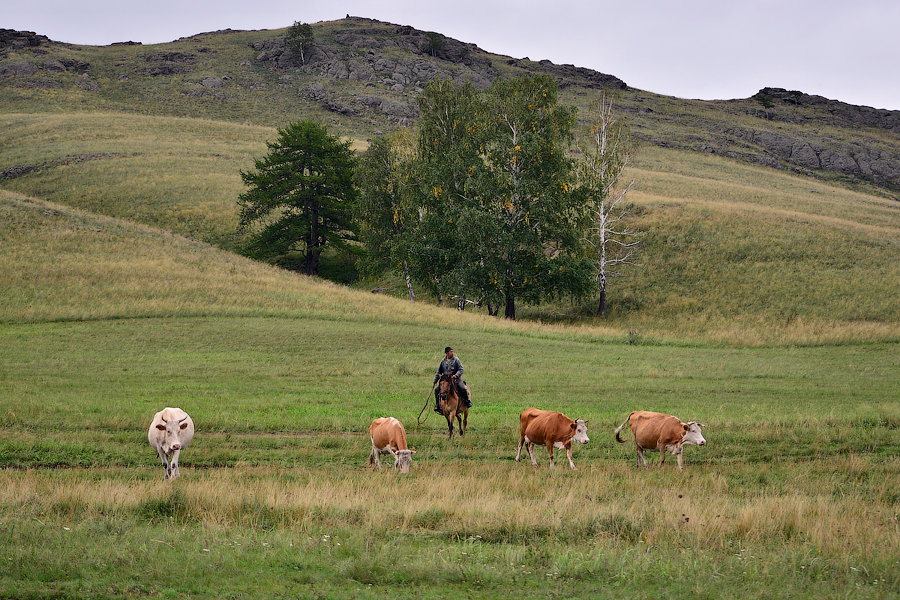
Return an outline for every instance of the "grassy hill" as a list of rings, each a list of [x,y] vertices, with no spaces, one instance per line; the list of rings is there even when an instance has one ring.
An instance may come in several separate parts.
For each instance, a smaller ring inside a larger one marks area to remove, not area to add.
[[[639,337],[719,341],[733,344],[814,343],[896,339],[900,315],[894,292],[900,285],[900,215],[895,202],[883,196],[720,157],[680,150],[645,147],[637,157],[631,174],[637,181],[630,197],[639,210],[635,223],[643,232],[642,267],[629,270],[624,278],[613,280],[609,316],[599,322],[590,317],[593,307],[564,305],[524,309],[523,316],[544,321],[598,326]],[[243,189],[238,173],[265,152],[264,141],[275,136],[270,128],[203,119],[75,112],[0,115],[0,125],[22,142],[0,148],[0,164],[31,164],[34,170],[4,182],[2,188],[91,212],[142,223],[228,249],[238,244],[236,197]]]

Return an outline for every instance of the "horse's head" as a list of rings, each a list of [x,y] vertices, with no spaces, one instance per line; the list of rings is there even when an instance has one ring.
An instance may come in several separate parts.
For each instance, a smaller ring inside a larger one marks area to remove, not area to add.
[[[456,396],[456,390],[451,374],[446,373],[441,375],[438,384],[438,396],[442,402],[450,396]]]

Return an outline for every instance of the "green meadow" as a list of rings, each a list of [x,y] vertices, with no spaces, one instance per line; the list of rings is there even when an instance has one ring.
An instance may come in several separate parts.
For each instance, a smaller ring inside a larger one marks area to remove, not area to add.
[[[751,328],[743,345],[703,337],[636,335],[615,323],[507,321],[351,289],[263,266],[202,242],[118,216],[108,216],[10,191],[0,193],[0,462],[0,596],[13,598],[256,597],[362,598],[405,597],[637,597],[892,598],[900,595],[900,358],[894,338],[870,340],[862,328],[836,342],[762,343]],[[616,444],[611,431],[638,407],[705,422],[706,447],[686,449],[682,474],[671,457],[662,468],[636,469],[633,444]],[[542,448],[537,449],[539,467],[514,462],[519,411],[533,405],[588,419],[591,443],[574,448],[576,471],[563,462],[551,470]],[[475,403],[467,436],[447,441],[446,424],[426,408],[433,371],[448,342],[464,360]],[[145,437],[152,414],[167,404],[188,409],[198,428],[192,444],[181,453],[182,478],[168,483]],[[416,452],[409,476],[369,468],[367,424],[384,414],[401,418]]]

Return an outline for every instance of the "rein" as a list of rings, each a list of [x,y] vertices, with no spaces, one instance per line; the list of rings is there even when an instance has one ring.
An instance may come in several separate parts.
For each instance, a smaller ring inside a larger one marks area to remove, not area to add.
[[[433,393],[435,386],[437,382],[434,383],[432,387],[430,392],[426,396],[425,403],[417,418],[417,424],[421,426],[428,418],[429,414],[426,414],[424,419],[421,418],[423,413],[424,413],[430,402],[430,398]]]

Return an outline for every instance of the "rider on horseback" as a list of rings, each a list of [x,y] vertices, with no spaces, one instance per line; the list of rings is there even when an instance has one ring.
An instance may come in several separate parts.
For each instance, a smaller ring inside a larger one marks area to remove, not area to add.
[[[464,369],[458,357],[456,357],[452,348],[448,345],[445,349],[445,357],[440,363],[434,378],[433,385],[436,384],[442,374],[450,374],[456,386],[457,393],[460,399],[464,402],[466,407],[472,406],[468,391],[468,387],[461,378]],[[436,387],[434,391],[435,397],[435,406],[434,411],[438,413],[442,412],[440,406],[439,391]]]

